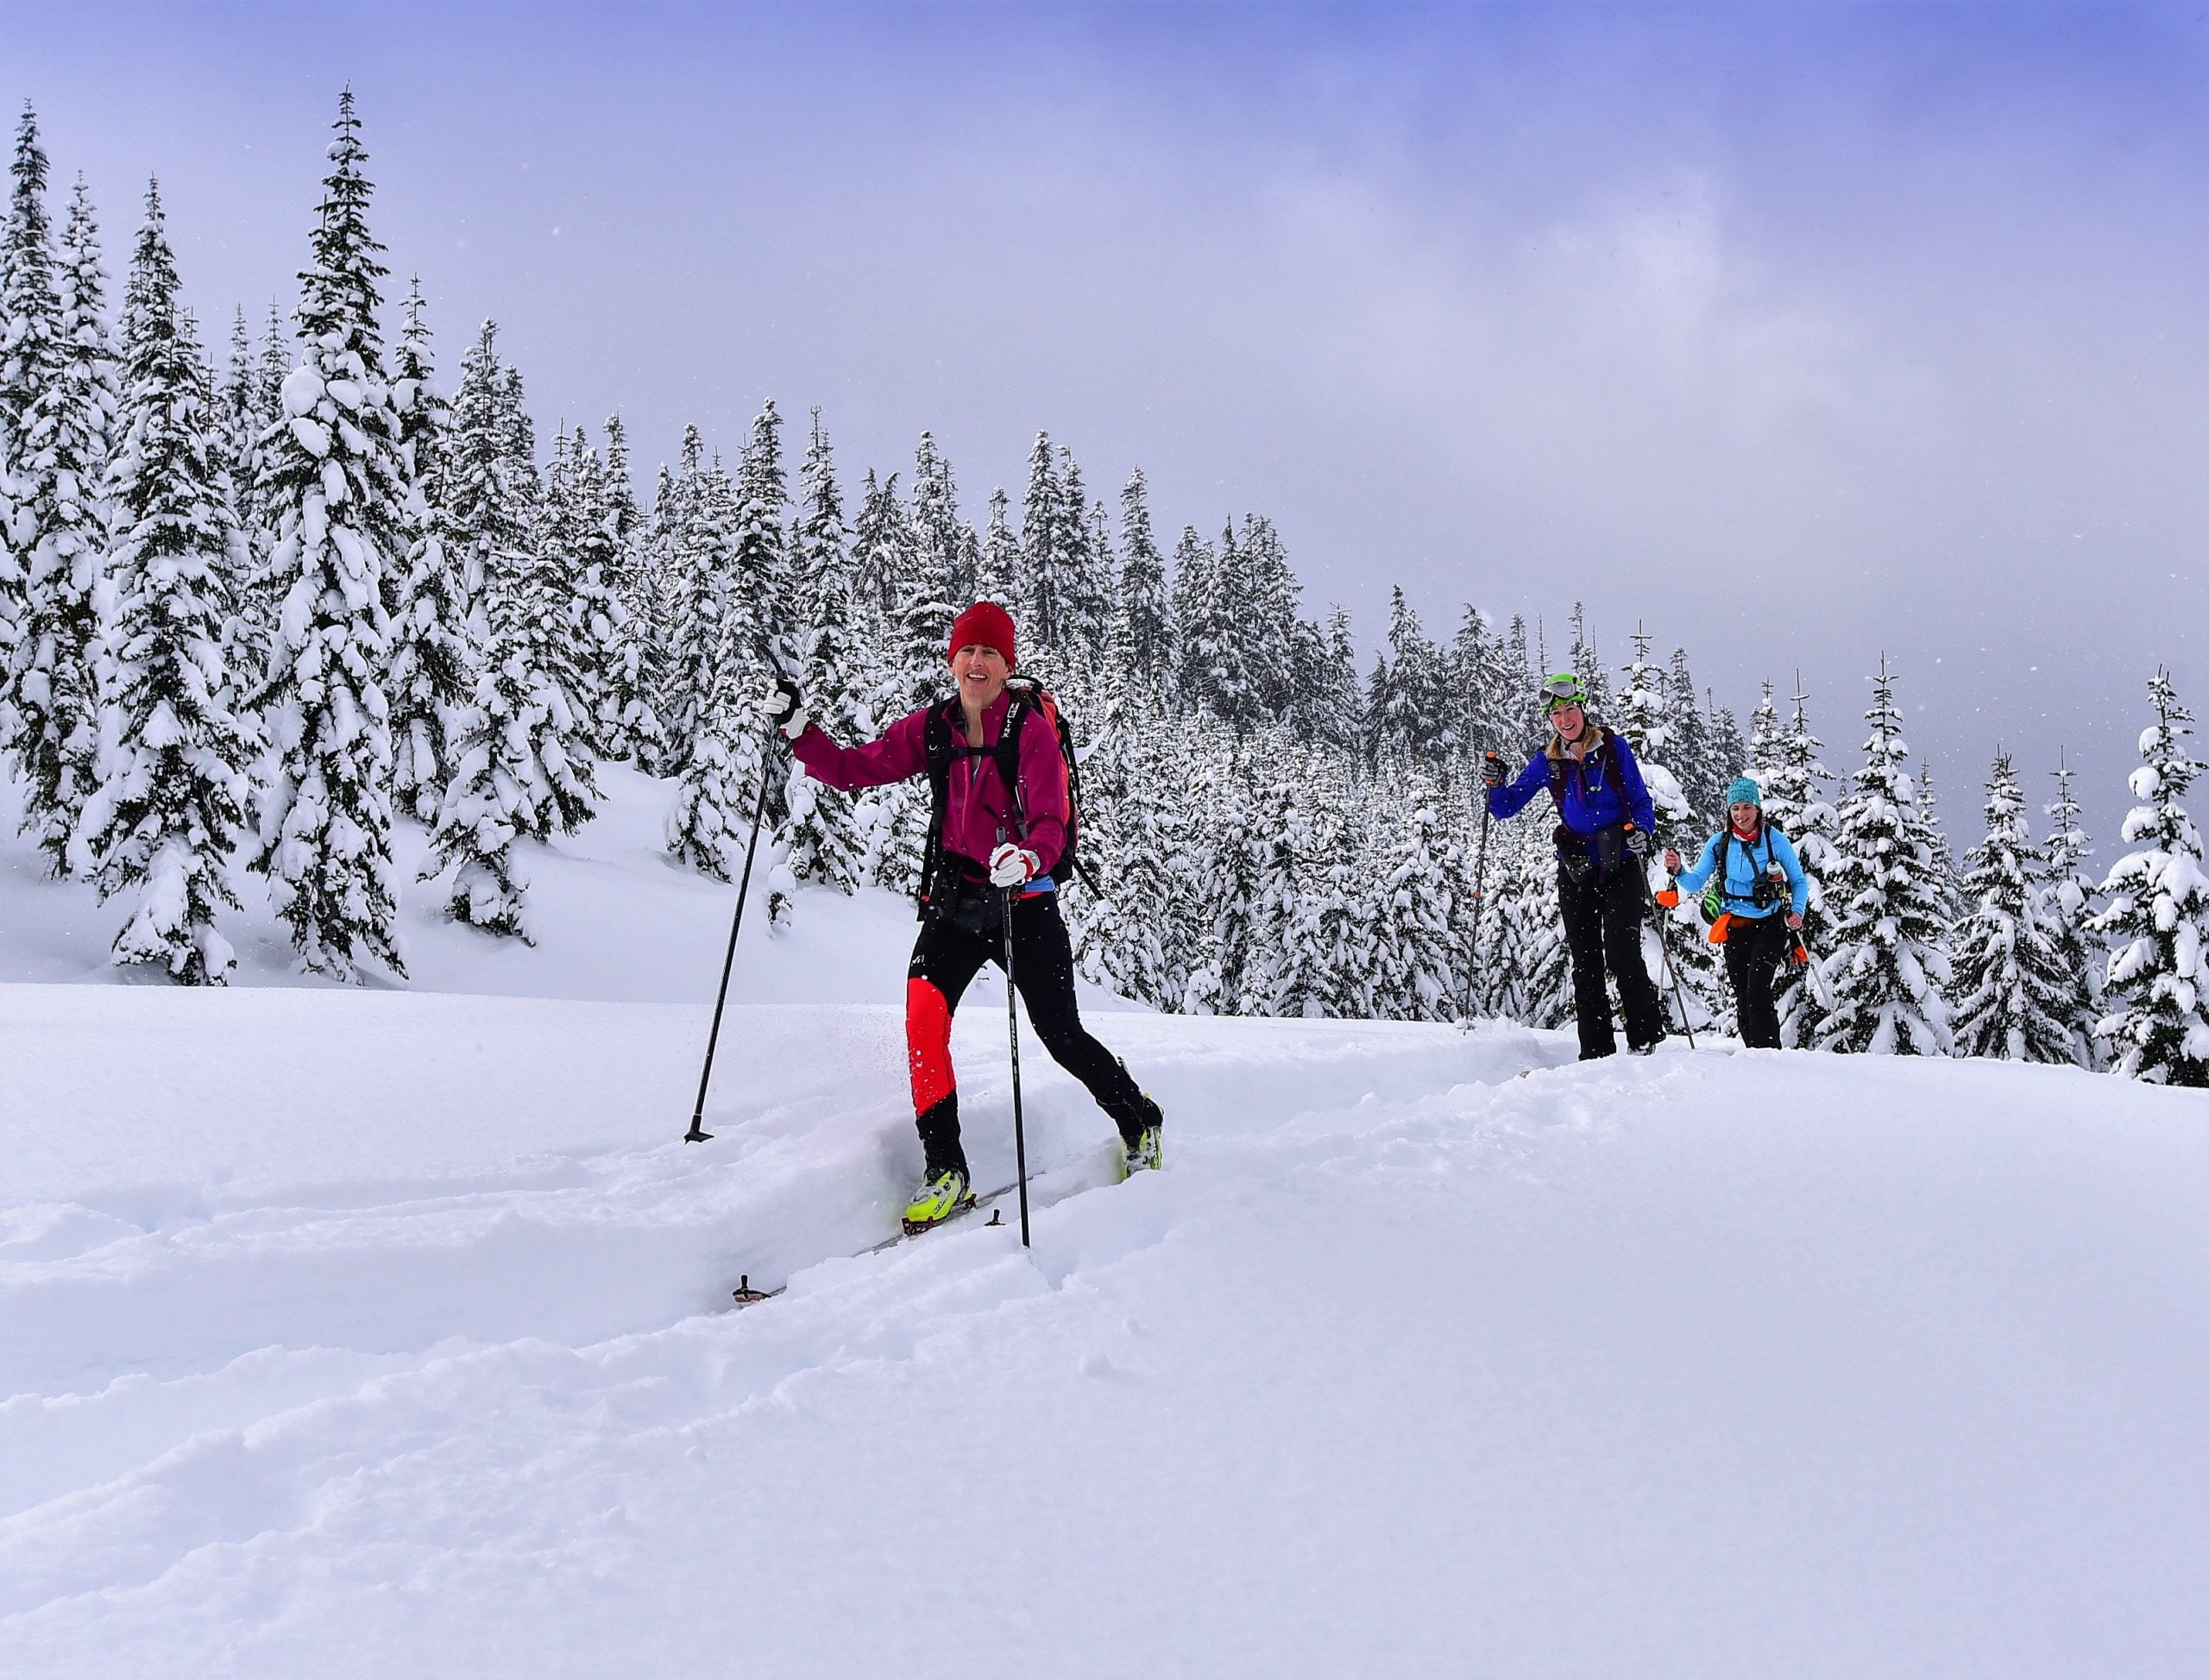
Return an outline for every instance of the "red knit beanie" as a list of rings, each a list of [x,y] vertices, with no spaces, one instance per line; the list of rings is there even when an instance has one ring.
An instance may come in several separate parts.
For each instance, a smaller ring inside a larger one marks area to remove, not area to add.
[[[959,614],[953,626],[947,658],[955,658],[960,649],[974,645],[987,646],[1003,654],[1009,668],[1016,664],[1014,624],[1008,612],[992,601],[979,601]]]

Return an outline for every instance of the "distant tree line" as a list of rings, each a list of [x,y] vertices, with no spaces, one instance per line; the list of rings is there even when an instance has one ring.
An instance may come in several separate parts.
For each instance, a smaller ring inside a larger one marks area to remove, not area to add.
[[[1280,532],[1256,513],[1161,539],[1139,469],[1111,500],[1090,491],[1072,451],[1037,435],[1019,506],[993,488],[979,525],[963,514],[951,462],[926,432],[909,469],[865,472],[848,497],[818,409],[795,441],[769,400],[728,462],[691,426],[640,506],[621,420],[539,438],[493,322],[474,331],[447,390],[416,282],[389,343],[359,118],[343,96],[296,309],[252,335],[240,310],[218,372],[179,293],[157,186],[151,186],[114,318],[90,196],[79,180],[57,232],[35,116],[19,125],[0,271],[0,752],[24,789],[25,825],[51,867],[125,906],[113,955],[190,983],[221,982],[235,961],[215,922],[257,873],[308,971],[351,979],[369,965],[401,975],[393,824],[421,823],[444,909],[490,935],[526,939],[529,853],[591,820],[608,763],[666,780],[668,852],[726,880],[764,803],[772,919],[789,924],[800,884],[911,890],[928,809],[917,783],[847,796],[807,780],[765,723],[771,645],[791,662],[815,715],[840,739],[864,738],[946,690],[945,630],[960,604],[993,598],[1019,621],[1023,667],[1058,691],[1081,737],[1086,854],[1100,890],[1067,884],[1079,963],[1093,980],[1169,1010],[1443,1020],[1470,1012],[1556,1026],[1571,1010],[1549,830],[1532,818],[1485,831],[1478,806],[1481,754],[1523,758],[1545,739],[1533,691],[1552,661],[1541,626],[1464,607],[1447,641],[1431,639],[1400,588],[1369,669],[1360,670],[1346,611],[1308,617]],[[1746,770],[1814,878],[1807,938],[1834,996],[1829,1011],[1798,968],[1782,975],[1783,1036],[1794,1048],[2074,1062],[2181,1084],[2209,1084],[2202,845],[2181,802],[2200,766],[2186,751],[2191,718],[2159,672],[2121,861],[2097,881],[2066,767],[2039,843],[2008,754],[1986,783],[1985,839],[1957,865],[1904,739],[1883,658],[1861,768],[1835,789],[1798,686],[1784,716],[1768,683],[1746,730],[1638,628],[1630,660],[1611,670],[1576,607],[1558,658],[1648,767],[1663,842],[1694,848],[1721,821],[1724,786]],[[1687,906],[1652,923],[1673,1010],[1700,1028],[1731,1024],[1716,953]]]

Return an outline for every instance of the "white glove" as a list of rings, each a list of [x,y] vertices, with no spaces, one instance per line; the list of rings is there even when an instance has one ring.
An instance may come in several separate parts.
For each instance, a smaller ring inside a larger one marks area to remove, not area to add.
[[[803,734],[810,725],[809,717],[796,687],[777,670],[775,674],[776,690],[768,700],[769,715],[780,719],[779,727],[786,738],[793,742]]]
[[[992,885],[1002,888],[1024,884],[1034,878],[1041,868],[1040,855],[1011,842],[1002,842],[995,848],[991,856],[989,878]]]

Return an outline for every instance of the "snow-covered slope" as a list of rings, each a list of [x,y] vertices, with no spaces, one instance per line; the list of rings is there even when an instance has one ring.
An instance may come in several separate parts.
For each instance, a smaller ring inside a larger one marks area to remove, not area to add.
[[[415,929],[417,969],[500,964],[526,997],[16,985],[0,990],[0,1672],[13,1676],[1187,1675],[1808,1676],[2195,1674],[2209,1639],[2198,1563],[2209,1536],[2209,1109],[2201,1098],[2060,1070],[1714,1051],[1577,1066],[1564,1037],[1521,1030],[1116,1016],[1100,1027],[1169,1111],[1169,1172],[1115,1186],[1105,1121],[1029,1043],[1035,1248],[977,1220],[867,1259],[916,1168],[894,1004],[909,925],[893,903],[808,902],[794,935],[752,953],[733,1009],[704,1146],[681,1142],[727,894],[652,874],[644,841],[539,867],[576,918],[644,1001],[588,1001],[550,929],[538,953],[471,953],[462,929]],[[956,1034],[978,1173],[992,1183],[1010,1167],[1002,991],[977,985]],[[791,1288],[760,1308],[721,1310],[739,1274]]]

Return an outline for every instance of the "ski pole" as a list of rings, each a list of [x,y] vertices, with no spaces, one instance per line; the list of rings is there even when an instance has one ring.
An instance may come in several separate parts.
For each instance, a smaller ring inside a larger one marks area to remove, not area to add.
[[[1031,1247],[1020,1068],[1012,915],[1013,887],[1001,889],[1001,915],[1006,985],[1016,1167],[1023,1248]],[[998,839],[1002,845],[1005,832],[1000,827]]]
[[[760,787],[721,972],[697,1095],[689,1130],[683,1140],[687,1143],[709,1141],[714,1135],[702,1129],[702,1121],[714,1060],[757,846],[768,797],[771,758],[763,756]]]
[[[1478,932],[1484,906],[1484,881],[1485,857],[1490,824],[1490,815],[1483,783],[1482,818],[1476,854],[1474,912],[1469,941],[1463,1016],[1469,1026],[1472,1018],[1474,997],[1477,972]],[[1494,752],[1484,753],[1484,760],[1498,757]]]
[[[1679,1021],[1691,1050],[1696,1048],[1691,1022],[1677,971],[1670,962],[1665,939],[1664,922],[1649,884],[1646,863],[1635,859],[1634,865],[1651,923],[1658,941],[1660,969],[1672,991]]]

